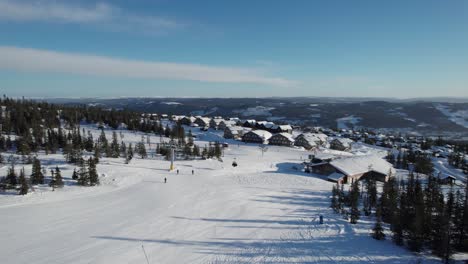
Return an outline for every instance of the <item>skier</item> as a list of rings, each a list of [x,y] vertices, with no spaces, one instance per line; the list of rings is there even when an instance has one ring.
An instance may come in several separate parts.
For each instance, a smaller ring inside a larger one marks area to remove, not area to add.
[[[164,178],[164,183],[168,182],[167,181],[167,178]]]
[[[192,175],[194,175],[194,170],[192,168]]]
[[[177,168],[177,174],[179,174],[179,170]]]

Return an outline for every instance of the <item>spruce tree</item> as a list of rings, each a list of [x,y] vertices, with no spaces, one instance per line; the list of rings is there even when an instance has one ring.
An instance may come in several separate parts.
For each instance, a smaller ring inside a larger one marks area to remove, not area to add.
[[[146,150],[145,145],[143,142],[139,142],[136,147],[136,150],[139,156],[143,159],[147,158],[147,154]]]
[[[88,163],[89,185],[90,184],[91,186],[98,185],[99,183],[99,179],[96,167],[96,164],[93,158],[89,158]]]
[[[84,186],[89,186],[90,184],[90,180],[89,173],[86,167],[85,161],[82,158],[79,163],[79,168],[77,173],[78,175],[78,179],[77,181],[79,185]]]
[[[97,163],[98,163],[100,158],[101,158],[101,151],[100,147],[97,146],[97,143],[96,146],[94,148],[94,155],[93,155],[96,162]]]
[[[121,140],[120,149],[120,156],[126,158],[127,150],[126,144],[122,141]]]
[[[14,188],[17,184],[18,183],[14,165],[12,164],[10,168],[9,167],[8,171],[5,181],[6,179],[6,184],[7,184],[9,188]]]
[[[352,184],[351,189],[349,193],[350,204],[351,208],[350,215],[350,223],[352,224],[356,224],[359,219],[360,215],[360,212],[358,207],[359,205],[359,198],[360,194],[359,185],[357,180],[355,180]]]
[[[193,150],[193,155],[197,157],[200,156],[200,150],[198,146],[196,145],[194,145]]]
[[[56,182],[55,179],[54,170],[51,170],[51,179],[49,183],[49,186],[53,188],[57,187],[56,186]]]
[[[440,257],[444,260],[448,261],[451,255],[450,248],[450,227],[449,229],[450,222],[447,214],[448,210],[446,205],[443,200],[437,205],[436,211],[436,216],[433,223],[433,230],[434,234],[430,242],[432,253]]]
[[[344,189],[344,184],[339,184],[339,186],[337,185],[338,192],[337,199],[338,197],[338,202],[337,207],[338,205],[338,209],[343,215],[344,211],[344,207],[346,202],[346,199]]]
[[[34,158],[32,169],[32,173],[30,178],[33,185],[42,184],[44,183],[44,177],[41,166],[40,160],[36,158]]]
[[[133,159],[134,153],[132,145],[132,143],[129,143],[129,145],[127,151],[126,158],[126,162],[127,164]]]
[[[192,154],[192,150],[190,146],[187,143],[184,147],[183,151],[186,158],[187,159],[189,159],[190,158]]]
[[[110,147],[111,149],[111,154],[113,158],[118,158],[120,155],[120,147],[117,140],[117,135],[115,131],[113,131],[113,139]]]
[[[20,171],[19,182],[20,186],[19,195],[25,195],[27,194],[29,190],[29,186],[25,176],[24,168]]]
[[[54,175],[55,181],[55,187],[63,187],[64,185],[63,179],[61,173],[61,172],[58,166],[56,166]]]
[[[377,240],[384,240],[385,238],[385,234],[382,226],[380,209],[378,208],[377,207],[376,216],[376,221],[375,225],[373,229],[372,237]]]
[[[424,228],[423,230],[424,222],[424,198],[423,193],[419,179],[416,179],[414,187],[414,199],[412,199],[412,208],[411,212],[412,220],[409,227],[408,242],[409,249],[418,253],[422,248],[424,240]]]
[[[214,155],[216,158],[220,159],[222,154],[221,144],[218,142],[216,142],[215,145],[214,151]]]
[[[79,178],[77,173],[76,168],[75,168],[72,175],[72,179],[74,180],[78,180],[78,178]]]
[[[335,184],[332,188],[331,207],[337,214],[339,212],[338,205],[338,190],[337,183],[336,187]]]
[[[391,225],[392,237],[392,241],[396,244],[400,246],[402,246],[404,243],[404,238],[402,224],[402,214],[400,209],[398,209],[395,213],[395,218]]]

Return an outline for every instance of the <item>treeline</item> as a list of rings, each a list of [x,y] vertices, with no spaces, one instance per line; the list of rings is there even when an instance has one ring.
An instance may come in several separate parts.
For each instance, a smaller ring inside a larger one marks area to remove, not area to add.
[[[77,166],[73,178],[79,184],[85,186],[92,186],[100,183],[95,166],[101,158],[124,158],[128,164],[136,155],[143,159],[148,158],[148,151],[146,146],[151,146],[150,135],[142,136],[141,141],[134,144],[124,142],[125,133],[112,131],[112,136],[109,140],[104,131],[104,127],[119,128],[124,128],[169,138],[169,142],[157,143],[150,153],[159,154],[170,160],[171,148],[175,148],[175,154],[189,159],[194,157],[209,158],[222,158],[222,146],[218,143],[210,144],[202,149],[194,143],[191,131],[187,135],[182,125],[178,123],[163,126],[162,122],[152,115],[143,115],[139,113],[125,110],[118,111],[84,106],[63,106],[26,100],[15,100],[5,97],[0,100],[0,163],[10,163],[9,173],[4,177],[0,177],[0,188],[7,189],[21,189],[20,193],[24,194],[35,185],[44,184],[44,180],[35,180],[35,176],[31,175],[29,179],[25,176],[23,181],[21,169],[19,176],[15,169],[19,161],[11,154],[7,161],[1,152],[21,155],[21,163],[26,164],[33,164],[33,172],[35,165],[38,169],[37,176],[41,170],[40,161],[36,158],[38,151],[44,151],[46,155],[58,153],[62,153],[66,161]],[[80,127],[81,123],[97,124],[101,129],[100,135],[95,139],[92,133]],[[53,188],[63,186],[60,172],[51,172],[50,181]],[[42,175],[47,174],[43,170]]]
[[[361,207],[364,214],[375,216],[376,222],[372,233],[373,237],[380,240],[385,239],[384,229],[382,223],[388,223],[392,235],[391,240],[398,245],[406,247],[412,251],[418,252],[428,249],[447,263],[454,252],[459,251],[468,252],[468,184],[463,188],[455,190],[452,186],[448,191],[444,192],[440,184],[435,177],[430,176],[424,186],[419,178],[410,173],[408,181],[399,182],[393,177],[384,183],[383,190],[379,197],[375,184],[372,180],[366,180],[365,189],[361,191],[357,180],[352,184],[349,191],[345,193],[343,185],[334,186],[332,191],[331,206],[335,212],[344,214],[352,223],[357,223],[361,213]]]
[[[434,167],[430,155],[423,153],[417,152],[410,150],[406,151],[399,151],[396,157],[392,152],[389,152],[386,159],[390,163],[396,168],[404,169],[413,171],[417,173],[427,174],[428,175],[434,173]]]
[[[54,189],[63,187],[64,183],[60,169],[57,165],[54,169],[50,169],[50,175],[46,176],[48,172],[46,170],[41,164],[40,160],[33,157],[31,174],[27,178],[26,176],[24,166],[18,173],[16,168],[17,164],[17,160],[14,156],[10,156],[10,165],[7,171],[6,177],[0,178],[0,188],[7,190],[17,190],[19,195],[26,195],[31,190],[40,185],[47,184]],[[92,156],[86,161],[81,157],[78,167],[78,171],[75,169],[73,173],[72,179],[82,186],[93,186],[99,184],[99,179],[96,167],[97,162]]]
[[[4,96],[0,101],[0,134],[7,135],[0,137],[0,151],[16,150],[19,154],[25,154],[42,150],[53,153],[60,149],[64,149],[69,141],[73,141],[73,145],[87,143],[86,147],[89,151],[91,147],[91,140],[82,140],[82,136],[86,136],[84,130],[80,136],[79,128],[81,123],[96,124],[101,128],[109,127],[115,129],[120,127],[133,131],[139,131],[173,138],[181,138],[182,131],[180,131],[180,126],[172,130],[167,124],[164,128],[161,121],[151,115],[143,115],[138,112],[126,110],[108,110],[97,107],[81,106],[64,106],[27,100],[16,100],[8,98]],[[13,140],[10,135],[15,135]]]

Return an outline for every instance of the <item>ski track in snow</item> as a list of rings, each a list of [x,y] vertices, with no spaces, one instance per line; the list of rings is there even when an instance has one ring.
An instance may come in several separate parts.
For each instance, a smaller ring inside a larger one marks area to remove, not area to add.
[[[98,167],[98,173],[107,175],[101,179],[101,186],[89,188],[67,186],[54,192],[31,193],[25,196],[0,195],[0,263],[146,263],[142,248],[143,244],[151,264],[170,263],[411,263],[416,263],[417,257],[404,249],[394,245],[389,241],[375,241],[369,235],[373,222],[363,220],[357,225],[351,225],[339,215],[333,213],[329,207],[329,195],[333,184],[292,169],[292,165],[301,163],[307,152],[293,148],[269,147],[263,158],[257,146],[248,144],[232,144],[224,153],[223,162],[212,160],[176,161],[180,174],[168,171],[169,162],[158,159],[143,160],[136,158],[127,166],[122,159],[102,159]],[[142,134],[125,132],[124,141],[138,143]],[[71,176],[74,167],[62,163],[65,181]],[[63,160],[60,154],[39,157],[43,159]],[[209,140],[220,136],[214,132],[203,139]],[[324,216],[324,225],[318,224],[319,214]],[[230,165],[235,158],[239,165],[236,169]],[[152,137],[152,142],[157,142],[158,137]],[[168,178],[168,183],[163,183],[164,176]],[[426,258],[424,262],[436,262]],[[195,175],[190,174],[193,167]],[[196,142],[203,145],[207,142]]]

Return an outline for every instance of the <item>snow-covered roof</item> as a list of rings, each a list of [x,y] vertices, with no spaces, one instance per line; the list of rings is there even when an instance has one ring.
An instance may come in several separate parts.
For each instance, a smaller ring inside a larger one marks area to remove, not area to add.
[[[280,125],[278,126],[281,130],[285,131],[288,130],[292,130],[292,127],[289,125]]]
[[[369,171],[373,171],[387,175],[391,169],[392,173],[396,172],[395,171],[390,163],[376,155],[364,155],[362,156],[344,157],[332,160],[330,163],[331,165],[346,175],[352,175],[365,173]]]
[[[265,140],[267,140],[272,137],[272,134],[270,132],[263,130],[254,130],[250,132],[254,133],[257,134],[257,135]]]
[[[274,122],[266,121],[261,121],[257,122],[258,125],[262,125],[266,128],[270,129],[274,129],[278,127],[278,126],[273,123]]]
[[[315,153],[314,158],[321,160],[329,160],[334,159],[340,157],[338,156],[333,154],[320,152],[316,154]]]
[[[302,137],[308,142],[311,144],[313,143],[326,142],[328,136],[322,133],[305,133],[301,134],[297,137]]]
[[[214,121],[216,125],[218,125],[225,120],[221,118],[214,118],[210,120],[213,121]]]
[[[290,142],[294,142],[294,138],[293,138],[292,134],[284,132],[281,133],[275,134],[277,135],[281,135],[288,139]]]
[[[341,173],[335,172],[329,175],[328,176],[327,178],[332,181],[335,181],[336,182],[342,179],[345,175]]]
[[[236,122],[232,120],[224,120],[219,123],[223,123],[227,126],[232,126],[236,124]]]
[[[229,126],[225,128],[231,131],[231,132],[234,131],[241,131],[246,128],[239,126]]]
[[[348,138],[336,137],[338,138],[335,138],[331,141],[336,141],[340,142],[343,146],[350,146],[353,142],[354,144],[354,141]]]

